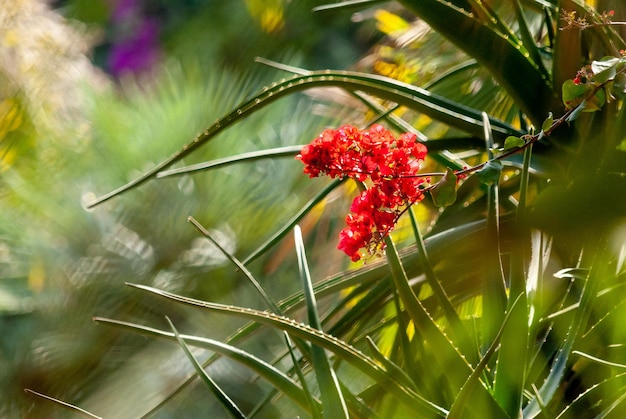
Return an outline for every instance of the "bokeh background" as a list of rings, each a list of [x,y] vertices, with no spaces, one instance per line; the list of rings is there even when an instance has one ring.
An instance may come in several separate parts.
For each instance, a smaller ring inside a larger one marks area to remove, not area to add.
[[[370,14],[312,13],[312,8],[323,2],[276,0],[74,0],[50,2],[23,0],[0,2],[0,328],[0,417],[67,417],[70,413],[23,391],[27,388],[80,406],[105,417],[138,417],[167,398],[192,372],[179,347],[92,323],[95,315],[164,323],[166,314],[186,330],[224,339],[238,324],[233,321],[160,306],[123,286],[124,282],[148,283],[200,298],[261,308],[259,299],[233,271],[226,259],[185,220],[189,214],[197,218],[234,254],[247,254],[303,205],[307,195],[293,193],[302,189],[316,190],[321,184],[297,175],[301,169],[293,159],[267,160],[257,164],[232,166],[216,172],[158,181],[91,211],[83,209],[86,201],[114,189],[173,153],[215,120],[265,85],[287,74],[254,62],[257,56],[309,69],[348,68],[382,37]],[[314,95],[292,96],[242,122],[203,149],[190,163],[275,146],[306,143],[331,119],[327,101]],[[155,413],[154,417],[207,417],[215,402],[201,385],[190,385]],[[243,407],[255,405],[264,391],[247,373],[231,363],[216,363],[213,374]],[[254,266],[278,299],[299,289],[299,282],[284,269],[289,264],[269,263],[267,258]],[[274,253],[273,260],[289,258],[289,248]],[[327,225],[329,238],[340,226]],[[264,345],[280,343],[269,338]]]

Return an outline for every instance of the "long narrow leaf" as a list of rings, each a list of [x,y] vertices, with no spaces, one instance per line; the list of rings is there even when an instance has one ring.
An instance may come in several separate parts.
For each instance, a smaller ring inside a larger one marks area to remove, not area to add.
[[[500,329],[506,310],[506,280],[502,264],[500,242],[500,214],[499,183],[500,173],[498,172],[493,180],[493,184],[487,186],[487,222],[485,248],[487,259],[485,268],[486,272],[482,277],[482,305],[483,309],[481,320],[482,325],[481,342],[481,347],[487,349]],[[485,145],[488,152],[488,160],[494,159],[491,150],[494,146],[494,139],[487,113],[483,113]]]
[[[307,385],[305,376],[300,366],[299,360],[297,358],[294,352],[294,349],[290,339],[288,333],[284,332],[283,331],[286,344],[292,361],[293,367],[300,381],[307,403],[310,407],[310,411],[315,419],[320,419],[321,417],[319,409],[319,405],[315,403],[315,400]]]
[[[192,364],[198,375],[220,402],[227,412],[228,412],[235,418],[241,418],[245,419],[246,417],[241,410],[236,404],[206,372],[202,366],[191,352],[173,324],[167,316],[166,318],[172,330],[176,339],[187,357]]]
[[[434,350],[434,355],[440,365],[444,365],[447,372],[446,377],[454,390],[461,388],[467,378],[471,376],[473,369],[467,362],[447,336],[442,332],[426,310],[411,288],[405,271],[393,242],[389,236],[386,239],[387,255],[394,285],[407,311],[412,319],[416,328]],[[497,417],[503,414],[502,410],[482,383],[476,389],[474,404],[485,413],[486,417]]]
[[[579,305],[565,339],[552,363],[550,372],[539,390],[539,394],[544,403],[550,403],[560,385],[567,368],[567,363],[571,355],[576,340],[582,327],[586,325],[590,315],[600,282],[604,279],[614,277],[613,266],[605,239],[600,231],[597,246],[590,246],[591,249],[597,249],[593,256],[592,266],[586,278],[580,299]],[[533,418],[540,414],[541,410],[536,395],[524,409],[524,417]]]
[[[548,81],[523,44],[488,26],[474,16],[469,8],[466,10],[441,0],[400,0],[402,4],[425,21],[435,30],[448,39],[490,71],[499,84],[506,90],[536,126],[540,126],[542,120],[548,112],[546,106],[551,95],[551,90]]]
[[[304,146],[300,145],[294,145],[263,150],[245,153],[233,156],[215,160],[178,168],[162,171],[157,173],[156,177],[161,178],[192,173],[194,172],[208,170],[243,162],[271,158],[296,156]]]
[[[242,261],[243,265],[247,265],[263,254],[287,235],[302,218],[307,214],[319,203],[325,199],[327,195],[343,183],[347,179],[336,179],[327,185],[310,200],[289,220],[276,232]]]
[[[181,149],[149,171],[128,183],[100,197],[88,204],[86,208],[92,208],[118,195],[136,187],[156,177],[158,173],[184,158],[208,142],[225,129],[264,107],[289,94],[314,87],[334,86],[350,91],[362,91],[405,106],[423,113],[432,118],[477,136],[483,130],[479,111],[430,93],[423,89],[385,77],[354,72],[328,70],[313,72],[307,75],[295,75],[291,79],[282,81],[264,89],[261,93],[244,102],[233,111],[217,121]],[[491,121],[495,134],[502,137],[516,134],[517,130],[509,125],[495,119]]]
[[[609,378],[589,388],[581,394],[558,415],[555,419],[564,419],[576,417],[580,413],[592,405],[597,408],[601,408],[606,406],[599,415],[595,416],[594,419],[604,418],[608,416],[613,418],[624,415],[616,415],[615,409],[626,400],[626,373],[620,373]],[[623,412],[624,407],[621,405],[619,412]]]
[[[342,394],[336,374],[332,367],[324,349],[322,347],[312,344],[311,349],[313,366],[320,390],[323,407],[323,418],[332,418],[349,417],[346,403]],[[300,228],[296,225],[294,228],[294,235],[295,245],[300,275],[303,285],[304,294],[307,308],[308,319],[310,326],[321,331],[322,327],[317,308],[317,304],[313,288],[304,246],[302,235]]]
[[[181,303],[208,310],[243,318],[284,330],[290,334],[307,340],[332,352],[345,361],[358,369],[380,384],[384,386],[402,402],[417,413],[426,412],[445,415],[448,411],[436,405],[396,382],[388,373],[370,358],[357,349],[345,342],[307,325],[273,313],[246,308],[203,301],[181,296],[151,287],[137,284],[126,284],[132,287]]]
[[[467,332],[443,287],[436,275],[429,259],[425,244],[414,214],[413,208],[411,208],[409,213],[418,251],[418,256],[428,283],[432,289],[433,293],[437,298],[446,318],[450,324],[454,336],[458,342],[467,344],[471,341]],[[469,361],[472,362],[478,361],[473,352],[468,350],[464,352]]]
[[[463,169],[463,164],[458,164],[458,159],[451,158],[449,154],[441,151],[456,148],[471,148],[481,144],[474,144],[474,137],[454,138],[444,138],[433,141],[431,140],[405,120],[394,114],[394,111],[401,106],[396,104],[389,108],[382,104],[370,96],[362,92],[355,91],[349,93],[366,105],[369,109],[377,114],[376,118],[369,121],[369,125],[375,123],[383,119],[391,126],[399,131],[415,133],[419,141],[428,142],[429,156],[444,166],[459,170]],[[256,61],[275,68],[299,75],[310,75],[311,71],[277,62],[263,58],[257,57]]]
[[[398,380],[403,382],[403,385],[416,389],[416,385],[412,378],[408,376],[402,368],[386,357],[380,351],[373,340],[368,336],[366,339],[374,355],[374,358],[379,362],[384,365],[386,369],[390,371]]]
[[[446,376],[453,388],[460,388],[466,377],[471,374],[471,367],[466,360],[434,321],[410,287],[409,281],[394,244],[389,235],[386,239],[386,254],[394,285],[400,297],[416,328],[433,348],[437,348],[434,354],[437,358],[441,365],[445,365],[452,372]]]
[[[512,307],[506,315],[498,332],[494,338],[490,346],[466,382],[457,396],[454,403],[451,408],[447,419],[461,419],[463,416],[466,409],[472,409],[472,403],[469,402],[471,396],[475,388],[480,385],[480,376],[484,371],[488,363],[498,347],[504,330],[507,325],[510,318],[510,314],[521,299],[519,295],[512,305]]]
[[[355,286],[363,286],[373,283],[381,283],[379,293],[386,293],[385,288],[389,286],[388,281],[380,281],[389,275],[387,264],[383,261],[375,261],[358,270],[342,272],[318,282],[313,286],[317,297],[332,295]],[[472,242],[476,239],[476,235],[482,235],[485,228],[485,222],[481,220],[472,223],[468,223],[445,230],[425,239],[425,244],[431,257],[438,259],[449,252],[449,249],[455,247],[457,243],[464,241]],[[400,257],[403,263],[407,268],[407,274],[412,277],[421,275],[415,248],[408,248],[400,251]],[[287,313],[297,309],[302,305],[304,300],[302,290],[278,303],[280,309]],[[231,344],[246,338],[261,325],[258,323],[251,321],[235,332],[226,342]],[[186,379],[169,394],[158,404],[147,411],[142,417],[150,417],[179,392],[192,382],[192,379]],[[504,217],[505,223],[510,223],[510,217]],[[353,312],[356,316],[358,307],[354,307]],[[413,285],[417,284],[419,280],[412,280]],[[368,302],[363,302],[367,308]],[[367,312],[371,310],[364,308]]]
[[[32,394],[36,396],[52,402],[65,408],[71,410],[80,414],[86,417],[98,419],[102,419],[102,418],[87,411],[81,408],[66,402],[57,399],[35,391],[30,389],[23,390],[28,393]]]
[[[265,379],[293,401],[308,410],[310,406],[307,402],[302,388],[288,376],[267,362],[246,351],[240,349],[222,342],[207,338],[182,334],[179,336],[189,345],[214,351],[232,359],[247,367]],[[92,319],[97,323],[126,329],[149,336],[162,338],[172,340],[176,339],[174,333],[133,323],[100,317],[96,317]],[[314,401],[313,407],[320,409],[319,401]]]
[[[524,151],[524,164],[521,175],[520,194],[519,203],[516,214],[516,222],[515,226],[516,238],[511,254],[509,285],[509,307],[512,317],[507,330],[505,330],[499,355],[494,384],[494,395],[507,413],[513,417],[517,416],[521,410],[523,392],[526,381],[527,365],[529,357],[529,346],[531,339],[529,333],[525,262],[529,237],[527,229],[524,224],[528,189],[530,161],[532,154],[532,145]],[[522,301],[514,310],[510,309],[512,304],[511,295],[521,295]]]
[[[239,269],[259,293],[269,308],[277,314],[281,314],[281,311],[273,300],[248,269],[236,258],[232,255],[217,242],[206,228],[203,227],[196,219],[189,215],[188,221],[192,223],[200,233],[210,241]]]
[[[361,8],[365,6],[369,6],[377,4],[386,2],[388,0],[344,0],[339,2],[325,5],[318,6],[312,9],[315,12],[331,11],[339,9],[354,8]]]
[[[514,5],[521,39],[525,48],[528,52],[533,62],[537,64],[539,70],[547,79],[548,75],[547,70],[543,64],[540,51],[536,44],[535,37],[532,33],[527,19],[521,4],[520,0],[514,0]]]

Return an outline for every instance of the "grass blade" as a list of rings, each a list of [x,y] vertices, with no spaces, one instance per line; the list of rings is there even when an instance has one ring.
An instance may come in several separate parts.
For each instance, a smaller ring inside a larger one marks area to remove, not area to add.
[[[80,414],[86,417],[98,419],[102,419],[102,418],[87,411],[81,408],[71,404],[54,398],[38,392],[34,391],[30,389],[25,389],[24,391],[57,404],[67,409],[71,410]]]
[[[292,361],[293,367],[300,382],[308,405],[310,406],[310,411],[314,419],[321,419],[320,408],[319,403],[315,403],[314,397],[310,391],[306,382],[306,379],[300,365],[299,361],[295,355],[291,341],[287,332],[283,332],[286,344]]]
[[[243,265],[247,265],[263,254],[277,243],[291,231],[299,221],[319,203],[325,199],[327,195],[331,192],[347,179],[335,179],[327,185],[316,195],[309,201],[305,204],[303,208],[288,221],[276,232],[255,250],[247,257],[242,262]]]
[[[228,412],[235,418],[241,418],[245,419],[246,417],[241,410],[227,394],[214,382],[191,352],[173,324],[167,316],[166,318],[174,334],[176,339],[196,371],[202,380],[209,388]]]
[[[270,309],[277,314],[282,314],[280,309],[269,295],[248,269],[242,263],[219,244],[212,236],[209,231],[200,224],[196,219],[189,215],[188,221],[192,223],[200,233],[210,241],[242,272],[257,291]]]
[[[303,145],[295,145],[293,146],[288,146],[256,151],[252,152],[244,153],[233,156],[192,165],[163,171],[157,173],[156,177],[161,178],[192,173],[194,172],[208,170],[243,162],[271,158],[296,156],[301,150]]]
[[[455,400],[451,408],[447,419],[462,419],[467,408],[473,408],[472,403],[470,403],[470,399],[476,386],[480,385],[480,376],[484,371],[488,363],[498,347],[504,330],[507,325],[510,318],[510,314],[521,299],[519,295],[512,305],[512,307],[506,315],[498,332],[494,338],[491,344],[478,364],[474,369],[471,375],[461,389]],[[507,415],[502,410],[501,415]]]
[[[349,417],[346,403],[342,394],[336,374],[332,367],[324,349],[314,344],[311,346],[312,362],[320,390],[323,407],[323,418],[332,418]],[[307,308],[308,320],[311,326],[316,329],[322,330],[322,326],[317,309],[317,305],[306,257],[303,240],[300,228],[296,225],[294,229],[294,233],[295,245],[300,275],[303,285],[304,294]]]

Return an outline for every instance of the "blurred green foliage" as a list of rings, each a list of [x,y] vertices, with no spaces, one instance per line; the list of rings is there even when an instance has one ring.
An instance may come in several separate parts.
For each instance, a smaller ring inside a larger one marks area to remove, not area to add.
[[[2,22],[10,22],[1,33],[17,60],[1,68],[2,116],[2,219],[0,227],[0,329],[3,335],[0,360],[0,417],[53,417],[49,405],[23,392],[24,387],[71,401],[94,399],[117,417],[137,416],[189,371],[184,363],[172,362],[171,346],[146,345],[146,341],[92,324],[91,316],[122,314],[135,318],[147,316],[163,321],[162,313],[145,300],[130,294],[122,285],[126,280],[166,285],[199,295],[258,306],[259,300],[225,269],[226,259],[185,221],[191,213],[207,225],[231,252],[249,252],[303,203],[296,190],[311,188],[297,176],[299,166],[289,159],[232,167],[194,178],[187,176],[148,185],[140,193],[143,199],[129,198],[89,213],[82,208],[87,199],[123,183],[171,153],[251,93],[278,76],[276,72],[253,62],[256,55],[314,63],[313,48],[323,60],[317,65],[348,65],[368,43],[368,36],[359,37],[335,23],[334,42],[343,43],[346,55],[331,57],[309,33],[330,36],[320,28],[333,26],[309,13],[310,5],[282,4],[288,26],[269,34],[243,2],[190,1],[146,3],[146,12],[161,19],[162,60],[150,73],[123,77],[117,86],[87,64],[85,40],[97,43],[95,61],[106,67],[111,2],[62,1],[60,12],[87,25],[63,21],[41,3],[33,1],[0,8]],[[270,108],[225,134],[187,163],[286,144],[296,144],[315,135],[318,126],[329,118],[314,110],[311,101],[301,95]],[[202,319],[175,309],[169,316],[186,321],[200,330],[209,327],[224,336],[232,329],[231,322]],[[285,273],[285,268],[269,267],[272,281],[285,296],[299,288]],[[58,73],[52,73],[44,58],[28,66],[28,73],[18,73],[30,51],[54,57]],[[205,401],[189,396],[184,403],[187,413],[204,412]],[[30,43],[10,39],[30,38],[29,25],[35,25],[41,33]],[[155,370],[167,371],[170,379],[148,379]],[[238,371],[230,364],[224,374],[235,377]],[[146,403],[126,404],[130,396]],[[239,403],[251,403],[243,392]],[[126,389],[121,383],[134,383]]]

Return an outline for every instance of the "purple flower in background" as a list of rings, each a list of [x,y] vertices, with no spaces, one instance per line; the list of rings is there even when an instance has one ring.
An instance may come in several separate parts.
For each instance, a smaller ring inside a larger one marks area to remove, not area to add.
[[[113,38],[108,63],[109,70],[116,78],[126,73],[140,73],[150,69],[157,61],[160,55],[159,40],[159,24],[156,18],[143,15],[142,0],[119,0],[114,2],[111,17],[111,26],[113,33]]]

